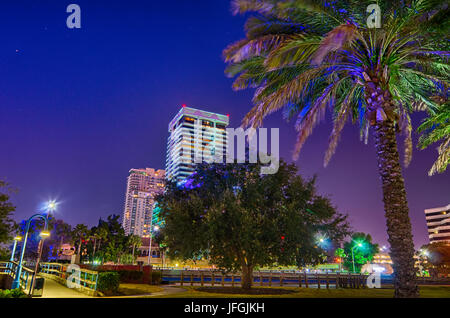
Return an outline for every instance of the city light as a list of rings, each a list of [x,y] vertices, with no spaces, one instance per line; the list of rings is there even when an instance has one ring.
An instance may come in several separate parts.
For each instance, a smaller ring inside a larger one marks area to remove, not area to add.
[[[317,245],[324,249],[328,248],[331,243],[329,239],[328,239],[326,235],[320,233],[316,235],[316,239]]]
[[[49,200],[47,201],[42,203],[41,206],[40,211],[45,212],[43,213],[48,213],[55,212],[57,209],[59,203],[55,200]]]
[[[16,241],[21,241],[22,240],[22,236],[17,236],[13,239]]]
[[[428,257],[429,255],[429,254],[428,250],[424,249],[421,250],[421,255]]]
[[[40,232],[40,236],[43,238],[46,238],[50,236],[50,232],[46,230]]]

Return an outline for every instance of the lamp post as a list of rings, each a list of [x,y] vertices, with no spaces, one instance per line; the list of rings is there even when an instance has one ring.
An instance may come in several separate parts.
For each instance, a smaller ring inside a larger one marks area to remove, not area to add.
[[[46,231],[48,227],[48,216],[45,214],[34,214],[27,220],[26,224],[26,228],[20,257],[19,262],[14,280],[12,284],[12,289],[15,289],[20,287],[20,275],[21,277],[23,259],[27,242],[28,234],[30,226],[32,220],[36,218],[40,218],[44,220],[45,224],[44,229]]]
[[[15,252],[16,250],[17,242],[22,240],[22,237],[20,236],[16,236],[14,239],[14,243],[12,252],[10,260],[10,262],[13,262],[14,260]]]
[[[37,258],[34,271],[34,275],[32,277],[32,281],[30,285],[30,290],[29,295],[32,295],[34,290],[36,278],[37,272],[38,274],[39,263],[41,258],[43,246],[43,240],[48,237],[50,236],[50,232],[45,230],[40,233],[40,235],[41,239],[40,239],[38,247],[38,258]]]
[[[151,224],[150,229],[150,234],[149,247],[148,264],[151,265],[151,251],[152,239],[153,227],[157,232],[159,229],[159,227],[158,226],[154,226],[154,228]]]
[[[355,269],[354,256],[354,249],[357,247],[362,247],[363,244],[361,243],[356,243],[358,244],[351,248],[352,255],[353,271],[353,273],[355,273]]]

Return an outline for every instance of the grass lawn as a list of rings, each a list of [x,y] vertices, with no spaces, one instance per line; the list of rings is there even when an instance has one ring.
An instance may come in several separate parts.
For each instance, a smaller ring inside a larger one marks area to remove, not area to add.
[[[162,288],[158,286],[145,284],[120,284],[118,292],[120,295],[127,296],[149,294],[163,291],[163,288]]]
[[[186,292],[168,295],[161,297],[168,298],[249,298],[247,297],[256,298],[392,298],[394,293],[393,289],[327,289],[313,289],[286,287],[276,287],[273,289],[284,290],[289,293],[268,294],[261,292],[260,293],[246,294],[237,288],[232,288],[235,290],[224,293],[219,293],[220,289],[211,287],[195,287],[185,286]],[[422,286],[420,288],[421,298],[450,298],[450,286]],[[259,289],[265,289],[270,290],[270,287],[256,287]],[[210,291],[205,291],[207,289]]]

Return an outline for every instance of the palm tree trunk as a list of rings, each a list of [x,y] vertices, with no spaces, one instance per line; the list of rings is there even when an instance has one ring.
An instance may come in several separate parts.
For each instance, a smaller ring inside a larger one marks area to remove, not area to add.
[[[80,257],[81,247],[81,243],[82,241],[80,237],[78,249],[77,253],[78,257]]]
[[[94,238],[93,251],[93,260],[95,258],[96,246],[96,238]]]
[[[419,297],[419,292],[416,280],[416,270],[414,267],[414,248],[411,225],[403,176],[399,160],[394,123],[390,119],[382,121],[377,121],[374,127],[375,144],[377,153],[378,167],[382,183],[383,197],[387,227],[388,239],[391,249],[391,256],[393,261],[394,277],[395,297]]]

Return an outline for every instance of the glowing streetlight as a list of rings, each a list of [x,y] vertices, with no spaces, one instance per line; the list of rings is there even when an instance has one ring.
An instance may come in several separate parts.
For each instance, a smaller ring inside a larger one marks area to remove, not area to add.
[[[428,250],[424,249],[422,249],[421,252],[422,255],[428,257],[429,255],[429,254]]]
[[[13,263],[15,254],[17,243],[17,242],[22,240],[22,237],[18,235],[14,239],[14,243],[12,252],[10,260],[11,263],[12,261]],[[12,267],[12,264],[11,265]]]
[[[57,204],[56,200],[51,200],[47,201],[44,205],[44,210],[48,212],[48,213],[53,212],[57,209],[58,203]]]
[[[45,231],[41,231],[40,234],[41,238],[44,239],[50,236],[50,232],[47,230],[43,230]]]
[[[316,241],[319,246],[323,248],[325,248],[326,247],[328,243],[328,239],[325,235],[320,233],[316,235]]]

